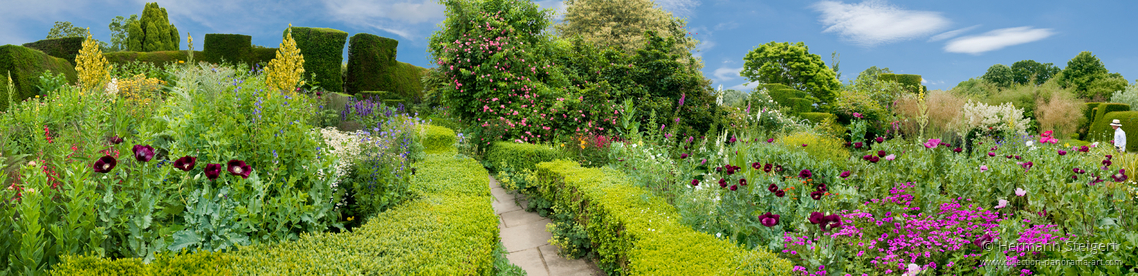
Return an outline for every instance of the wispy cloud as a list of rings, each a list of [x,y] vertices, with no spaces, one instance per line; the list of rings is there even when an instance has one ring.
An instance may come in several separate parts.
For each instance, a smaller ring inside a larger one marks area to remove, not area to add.
[[[445,18],[445,7],[433,1],[427,0],[412,0],[403,2],[387,1],[345,0],[325,0],[324,5],[330,17],[347,24],[368,27],[389,32],[408,39],[417,38],[417,31],[422,23],[436,23]]]
[[[950,38],[955,37],[963,33],[981,26],[982,25],[974,25],[974,26],[963,28],[942,33],[931,37],[927,42],[933,42],[943,40]]]
[[[740,91],[744,91],[744,92],[752,90],[753,88],[757,86],[756,83],[744,83],[737,85],[726,88],[727,89],[731,89]]]
[[[563,19],[566,12],[566,6],[563,1],[559,0],[546,0],[542,1],[533,1],[537,4],[543,9],[550,8],[555,10],[555,14],[554,19],[559,20]]]
[[[740,72],[743,68],[742,67],[736,68],[732,68],[724,66],[719,68],[714,71],[713,75],[717,81],[722,82],[732,80],[738,77]]]
[[[730,21],[728,22],[724,22],[720,23],[713,27],[714,30],[728,30],[736,28],[740,25],[734,21]]]
[[[946,44],[945,48],[945,52],[977,54],[1000,49],[1010,46],[1032,42],[1044,39],[1055,33],[1049,29],[1033,28],[1029,26],[1009,28],[995,30],[979,35],[962,37],[954,39]]]
[[[849,4],[833,1],[824,1],[816,4],[812,7],[822,13],[821,21],[826,27],[825,32],[836,32],[845,38],[862,45],[868,46],[910,39],[930,34],[941,30],[950,24],[950,21],[942,16],[938,12],[905,10],[889,4],[883,1],[871,0],[856,4]]]
[[[667,11],[671,11],[673,15],[680,17],[684,17],[690,15],[694,8],[700,5],[700,1],[696,0],[655,0],[656,4],[661,8]]]

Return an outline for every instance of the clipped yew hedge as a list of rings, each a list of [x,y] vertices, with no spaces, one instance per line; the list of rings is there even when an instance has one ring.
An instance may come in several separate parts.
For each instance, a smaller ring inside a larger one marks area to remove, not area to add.
[[[1108,142],[1114,139],[1114,131],[1110,124],[1114,119],[1119,119],[1122,125],[1121,129],[1127,134],[1127,140],[1126,151],[1138,151],[1138,111],[1116,111],[1105,114],[1092,124],[1086,140],[1093,142],[1100,142],[1100,145],[1111,147],[1114,146]]]
[[[422,141],[425,153],[436,153],[455,152],[456,133],[452,129],[440,126],[428,125],[425,128],[425,134]]]
[[[327,28],[292,27],[292,36],[297,46],[304,58],[304,78],[316,81],[318,85],[328,91],[341,92],[343,87],[343,81],[341,71],[341,66],[343,59],[343,50],[349,34],[343,31]],[[282,39],[288,32],[287,28],[282,34]]]
[[[76,83],[77,75],[73,65],[65,59],[51,56],[41,51],[17,45],[5,45],[0,47],[0,111],[7,110],[9,95],[14,103],[22,100],[34,97],[39,93],[36,87],[40,84],[39,76],[46,71],[65,74],[68,83]],[[8,91],[8,81],[9,73],[13,83],[14,91]]]
[[[41,51],[51,56],[62,58],[68,61],[73,65],[75,65],[75,59],[82,47],[82,43],[85,39],[85,37],[68,37],[64,38],[46,39],[34,42],[23,44],[22,46]]]
[[[203,54],[199,60],[237,62],[241,61],[248,62],[252,47],[251,36],[247,35],[233,34],[206,34],[203,50]]]
[[[516,172],[535,169],[536,164],[543,162],[551,161],[564,157],[562,152],[550,146],[511,142],[500,141],[492,143],[485,153],[485,159],[492,166],[492,170],[497,171],[509,168]]]
[[[641,187],[635,186],[620,172],[612,169],[583,168],[573,161],[558,160],[536,164],[537,197],[553,202],[555,210],[562,210],[571,214],[576,222],[585,227],[596,254],[598,265],[611,275],[791,275],[792,264],[765,250],[748,250],[708,234],[696,231],[680,223],[680,215],[675,207]]]

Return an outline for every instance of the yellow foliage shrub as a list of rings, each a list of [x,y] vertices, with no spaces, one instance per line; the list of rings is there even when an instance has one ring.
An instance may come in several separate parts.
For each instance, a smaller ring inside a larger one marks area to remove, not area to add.
[[[110,71],[108,63],[106,59],[103,55],[96,41],[92,38],[88,27],[88,33],[87,37],[82,43],[82,47],[75,59],[79,86],[83,88],[81,95],[87,90],[98,89],[102,89],[104,85],[110,78]]]
[[[299,85],[303,85],[302,75],[305,71],[303,66],[304,60],[291,34],[291,24],[289,24],[289,31],[280,46],[276,56],[268,65],[266,71],[266,85],[271,89],[275,89],[279,91],[291,91]],[[273,93],[266,94],[271,97]]]

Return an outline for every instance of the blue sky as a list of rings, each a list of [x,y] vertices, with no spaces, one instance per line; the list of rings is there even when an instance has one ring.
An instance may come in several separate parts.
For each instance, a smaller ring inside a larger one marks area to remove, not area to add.
[[[1081,51],[1092,51],[1111,72],[1118,72],[1131,81],[1138,79],[1138,39],[1132,33],[1138,25],[1127,11],[1138,10],[1138,1],[938,1],[922,0],[900,1],[759,1],[723,0],[657,0],[659,6],[689,20],[688,27],[703,44],[697,54],[703,58],[705,76],[727,88],[745,89],[746,80],[738,76],[744,55],[758,45],[769,42],[805,42],[812,53],[820,55],[829,65],[831,52],[840,53],[840,71],[844,82],[870,66],[887,67],[898,73],[921,74],[930,89],[949,89],[961,81],[982,75],[989,66],[1029,59],[1065,67],[1066,62]],[[380,0],[266,1],[234,0],[230,1],[156,1],[168,10],[171,22],[184,34],[188,32],[197,38],[195,47],[200,48],[205,33],[232,33],[252,35],[254,44],[275,47],[280,43],[279,35],[287,25],[336,28],[350,33],[370,33],[400,40],[397,60],[429,68],[427,40],[444,18],[444,8],[432,0]],[[44,38],[55,21],[70,21],[79,27],[90,27],[95,38],[109,42],[108,24],[115,15],[141,14],[145,1],[120,1],[0,0],[0,44],[21,44]],[[564,5],[557,0],[535,1],[541,6],[564,11]]]

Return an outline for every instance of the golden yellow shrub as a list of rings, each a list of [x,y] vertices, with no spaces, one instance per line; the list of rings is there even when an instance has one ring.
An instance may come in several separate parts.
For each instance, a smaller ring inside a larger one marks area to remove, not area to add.
[[[82,47],[75,60],[79,86],[82,88],[81,95],[88,90],[98,89],[102,90],[105,84],[110,78],[108,62],[102,53],[97,43],[92,37],[88,27],[88,33],[87,37],[82,43]]]
[[[292,91],[297,85],[303,85],[302,74],[305,72],[303,66],[304,60],[291,35],[291,24],[289,24],[289,30],[285,38],[280,45],[279,49],[276,56],[268,65],[266,69],[266,86],[270,89],[274,89],[280,91]],[[273,93],[266,93],[270,98]]]

